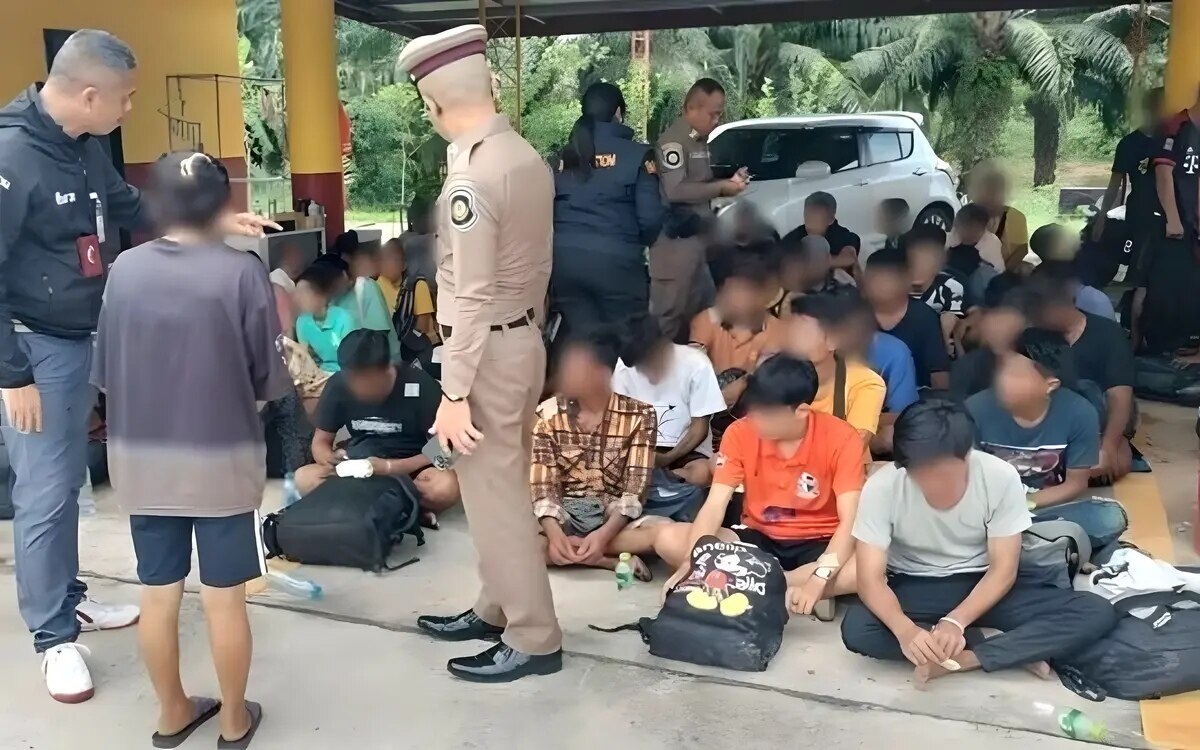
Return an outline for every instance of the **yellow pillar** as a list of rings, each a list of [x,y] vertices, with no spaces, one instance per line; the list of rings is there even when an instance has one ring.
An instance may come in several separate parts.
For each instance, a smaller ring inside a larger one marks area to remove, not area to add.
[[[294,199],[306,198],[318,201],[326,210],[327,241],[331,241],[343,231],[345,206],[339,123],[339,102],[336,69],[335,17],[333,0],[281,0],[283,62],[286,91],[287,135]]]
[[[1165,98],[1164,105],[1168,113],[1178,112],[1195,104],[1200,93],[1200,28],[1200,0],[1173,0],[1171,23],[1165,79]]]

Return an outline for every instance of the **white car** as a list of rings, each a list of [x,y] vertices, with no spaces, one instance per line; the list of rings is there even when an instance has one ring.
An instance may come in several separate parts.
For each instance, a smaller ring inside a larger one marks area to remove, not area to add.
[[[804,199],[813,192],[824,191],[836,197],[839,223],[863,237],[865,251],[883,243],[876,227],[876,213],[883,200],[900,197],[908,203],[913,224],[933,223],[949,232],[960,205],[950,165],[938,157],[922,130],[923,116],[914,113],[888,112],[870,114],[797,116],[745,120],[721,125],[710,137],[711,160],[716,176],[725,178],[744,165],[752,175],[750,185],[739,198],[720,198],[713,202],[718,213],[739,200],[751,203],[782,237],[803,224]]]

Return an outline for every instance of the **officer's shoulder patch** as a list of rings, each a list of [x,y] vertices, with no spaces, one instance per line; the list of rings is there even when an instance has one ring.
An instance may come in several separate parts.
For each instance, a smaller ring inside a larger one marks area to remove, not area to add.
[[[451,225],[459,231],[467,231],[474,226],[478,218],[477,199],[474,190],[469,187],[464,186],[453,188],[447,196]]]
[[[661,149],[663,166],[667,169],[674,169],[682,166],[683,156],[683,149],[681,144],[676,142],[670,142],[662,145]]]

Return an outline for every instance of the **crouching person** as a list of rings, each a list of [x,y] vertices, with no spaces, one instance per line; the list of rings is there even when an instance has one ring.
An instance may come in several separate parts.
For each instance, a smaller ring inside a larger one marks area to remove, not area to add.
[[[781,354],[767,360],[751,375],[743,398],[749,414],[726,430],[717,459],[713,486],[694,524],[674,524],[659,529],[655,549],[667,563],[680,568],[667,584],[667,590],[689,573],[690,553],[699,537],[715,535],[723,540],[748,542],[777,557],[787,576],[789,609],[798,614],[817,614],[820,619],[833,619],[832,597],[855,592],[854,540],[851,534],[864,477],[863,448],[858,432],[844,421],[810,408],[818,389],[817,371],[810,362]],[[728,506],[739,487],[744,487],[741,524],[729,529],[720,528]]]
[[[436,526],[436,516],[459,502],[460,492],[454,471],[435,469],[422,451],[429,438],[441,397],[441,390],[437,382],[420,369],[397,366],[392,362],[388,337],[383,331],[359,329],[348,333],[337,349],[339,370],[326,384],[315,413],[312,452],[315,463],[299,470],[296,475],[297,488],[302,495],[309,493],[335,474],[337,464],[346,459],[368,459],[376,476],[411,477],[420,493],[425,525]],[[344,448],[335,446],[336,434],[344,428],[350,433]]]
[[[908,407],[895,425],[894,464],[880,469],[866,482],[854,530],[860,603],[849,610],[842,623],[842,638],[849,651],[881,659],[911,661],[918,686],[950,672],[982,669],[989,672],[1019,666],[1049,677],[1048,660],[1068,654],[1104,635],[1115,624],[1116,614],[1107,601],[1093,594],[1024,582],[1018,575],[1022,533],[1031,525],[1024,489],[1017,471],[1001,459],[973,449],[974,424],[963,406],[934,398]],[[991,638],[976,637],[978,626],[1005,631]]]
[[[633,528],[643,517],[643,498],[653,467],[656,418],[653,406],[614,392],[611,386],[613,371],[618,359],[617,344],[601,333],[569,341],[561,352],[556,381],[559,395],[540,405],[534,430],[530,479],[534,512],[547,540],[547,563],[558,566],[577,565],[613,569],[621,552],[631,552],[635,576],[647,582],[651,577],[649,569],[637,555],[653,550],[653,530]]]

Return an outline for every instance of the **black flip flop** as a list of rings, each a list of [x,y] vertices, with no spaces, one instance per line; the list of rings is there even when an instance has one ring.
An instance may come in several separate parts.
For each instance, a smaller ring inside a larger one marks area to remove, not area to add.
[[[221,706],[220,701],[210,698],[199,697],[190,699],[197,712],[196,717],[185,727],[177,733],[166,735],[155,732],[152,736],[152,743],[155,748],[176,748],[189,738],[194,731],[219,713]]]
[[[251,718],[251,724],[249,730],[240,739],[230,741],[220,736],[217,744],[218,750],[243,750],[249,746],[263,718],[262,705],[251,701],[246,701],[245,706]]]

